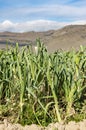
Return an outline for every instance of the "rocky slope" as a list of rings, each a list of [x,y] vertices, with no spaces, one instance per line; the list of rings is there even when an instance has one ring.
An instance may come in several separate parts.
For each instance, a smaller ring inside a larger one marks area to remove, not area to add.
[[[31,31],[33,32],[18,33],[4,32],[0,32],[0,48],[2,48],[6,47],[6,43],[15,45],[16,41],[17,42],[21,45],[19,46],[29,45],[27,44],[32,44],[34,45],[37,38],[40,38],[42,42],[44,42],[50,52],[54,51],[58,49],[63,49],[65,50],[73,48],[71,47],[75,48],[79,48],[81,44],[82,45],[85,46],[86,44],[86,25],[70,25],[68,26],[67,26],[61,29],[57,30],[52,30],[44,32],[37,32]]]

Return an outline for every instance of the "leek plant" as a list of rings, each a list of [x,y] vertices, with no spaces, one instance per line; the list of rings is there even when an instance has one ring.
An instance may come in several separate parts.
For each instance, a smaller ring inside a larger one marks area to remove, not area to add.
[[[17,42],[16,47],[4,50],[0,50],[0,116],[4,118],[5,117],[11,118],[11,117],[15,118],[12,120],[23,124],[27,124],[36,123],[40,125],[47,125],[51,122],[56,121],[60,122],[68,117],[71,117],[71,115],[76,115],[74,114],[78,113],[77,108],[79,103],[82,107],[80,111],[82,111],[83,105],[86,100],[86,49],[81,46],[80,50],[76,51],[73,50],[69,51],[65,51],[59,50],[53,53],[49,53],[43,43],[42,43],[38,39],[36,43],[37,48],[36,53],[32,46],[28,47],[19,48]],[[73,114],[72,112],[73,109]]]

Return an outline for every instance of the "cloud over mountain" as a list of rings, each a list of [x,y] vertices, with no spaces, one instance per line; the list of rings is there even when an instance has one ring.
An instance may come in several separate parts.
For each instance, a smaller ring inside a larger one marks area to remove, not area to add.
[[[8,20],[5,21],[1,23],[0,24],[0,31],[6,31],[19,32],[34,31],[44,31],[48,30],[61,28],[62,26],[66,25],[66,23],[62,23],[53,21],[45,20],[38,20],[30,21],[19,23],[14,23]]]
[[[0,24],[0,32],[6,31],[17,32],[21,32],[36,31],[44,31],[51,30],[55,30],[67,25],[74,24],[83,24],[81,25],[86,24],[86,21],[82,21],[68,22],[60,22],[45,20],[36,20],[30,21],[19,23],[14,23],[8,20],[5,21],[1,23]]]

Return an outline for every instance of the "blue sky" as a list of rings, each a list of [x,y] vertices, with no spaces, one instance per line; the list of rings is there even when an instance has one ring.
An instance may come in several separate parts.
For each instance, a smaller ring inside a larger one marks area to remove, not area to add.
[[[86,20],[86,0],[0,0],[0,31],[6,31],[4,30],[13,31],[29,31],[31,30],[40,31],[44,29],[44,31],[46,30],[58,28],[62,27],[67,24],[72,24],[77,23],[84,24]],[[39,26],[37,25],[38,23],[39,25]]]

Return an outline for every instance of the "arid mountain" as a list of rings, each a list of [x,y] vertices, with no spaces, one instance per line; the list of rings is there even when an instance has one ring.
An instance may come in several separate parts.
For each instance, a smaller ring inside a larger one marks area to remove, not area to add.
[[[0,32],[0,48],[2,48],[6,47],[6,43],[15,45],[16,42],[18,42],[20,46],[22,46],[30,44],[35,45],[35,42],[37,38],[40,38],[41,41],[45,43],[44,44],[48,47],[47,48],[50,52],[55,51],[59,49],[67,50],[72,48],[72,47],[76,49],[77,49],[81,46],[80,45],[86,46],[86,25],[68,25],[70,26],[65,26],[64,28],[57,30],[52,30],[44,32],[37,32],[31,31],[33,32],[18,33],[4,32]]]

